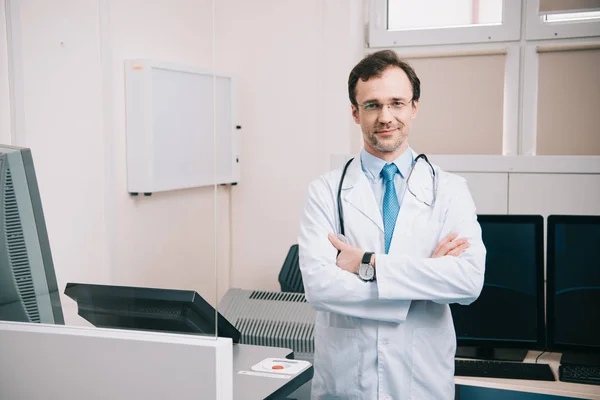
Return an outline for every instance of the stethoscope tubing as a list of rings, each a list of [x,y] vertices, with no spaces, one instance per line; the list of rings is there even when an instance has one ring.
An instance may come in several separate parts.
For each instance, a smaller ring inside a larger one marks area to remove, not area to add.
[[[339,184],[337,195],[338,212],[338,216],[340,225],[340,234],[345,236],[345,228],[343,210],[342,202],[341,197],[341,193],[344,180],[347,170],[354,158],[347,161],[343,169]],[[425,154],[419,154],[414,160],[412,166],[409,176],[417,163],[418,159],[424,159],[431,169],[432,170],[433,178],[435,178],[435,170],[429,161]]]

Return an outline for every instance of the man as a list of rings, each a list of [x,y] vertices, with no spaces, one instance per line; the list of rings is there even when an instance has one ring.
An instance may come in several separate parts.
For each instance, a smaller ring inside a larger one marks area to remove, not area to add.
[[[454,396],[454,360],[456,341],[449,303],[469,304],[479,296],[484,280],[485,251],[473,201],[464,179],[443,171],[412,151],[407,143],[411,122],[417,115],[420,92],[420,82],[413,69],[392,51],[380,51],[364,58],[350,73],[348,86],[353,118],[362,130],[364,149],[348,166],[340,191],[341,214],[338,208],[338,197],[342,168],[329,172],[311,183],[299,233],[300,262],[307,300],[318,310],[315,327],[315,371],[312,396],[318,399],[448,399]]]

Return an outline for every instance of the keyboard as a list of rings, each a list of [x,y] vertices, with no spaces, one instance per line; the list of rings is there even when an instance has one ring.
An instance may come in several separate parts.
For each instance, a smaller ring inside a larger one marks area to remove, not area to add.
[[[574,365],[569,364],[567,365],[559,365],[559,378],[561,381],[586,384],[591,384],[600,385],[600,366],[596,366]]]
[[[514,362],[474,360],[455,360],[455,376],[462,376],[511,379],[537,380],[544,381],[554,381],[556,380],[552,371],[548,364],[541,364]]]

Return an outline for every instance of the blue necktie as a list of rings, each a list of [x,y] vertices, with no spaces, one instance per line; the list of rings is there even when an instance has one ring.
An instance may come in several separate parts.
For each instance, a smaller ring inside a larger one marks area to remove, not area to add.
[[[383,202],[383,217],[385,241],[385,253],[388,254],[389,249],[395,226],[400,207],[395,187],[394,178],[398,170],[397,165],[393,164],[386,164],[383,168],[381,172],[384,181],[385,191]]]

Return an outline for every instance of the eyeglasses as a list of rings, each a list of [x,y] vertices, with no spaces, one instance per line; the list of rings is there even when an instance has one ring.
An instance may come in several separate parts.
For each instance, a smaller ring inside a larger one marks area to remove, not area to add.
[[[408,109],[408,105],[412,103],[414,100],[407,101],[397,100],[390,103],[383,104],[376,102],[369,102],[357,105],[362,109],[365,114],[374,115],[378,115],[382,111],[384,106],[387,106],[393,114],[399,114]]]

